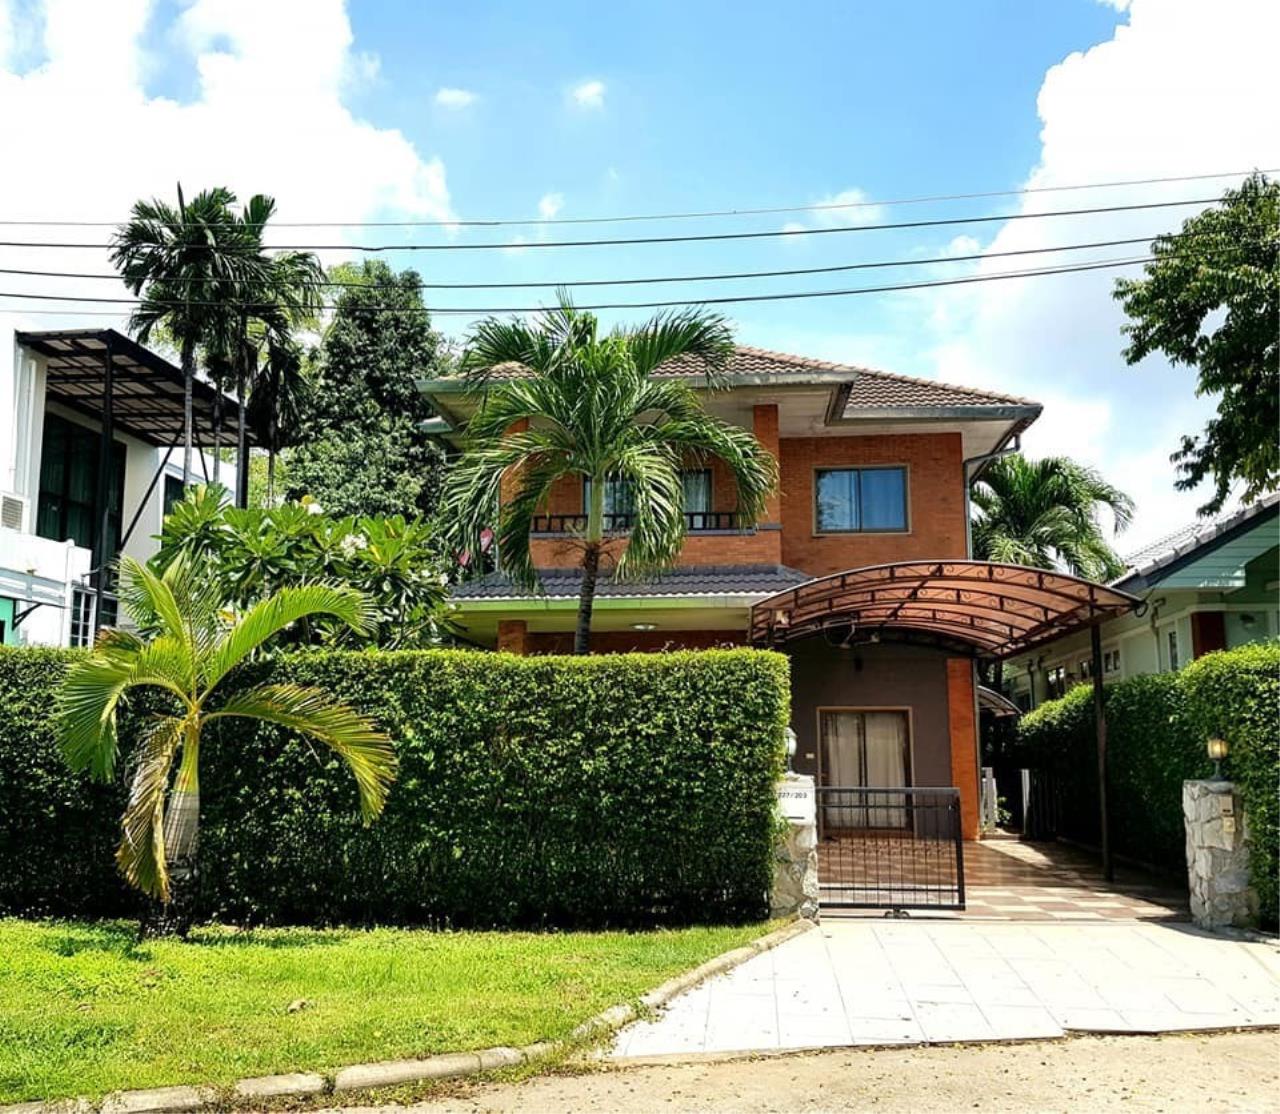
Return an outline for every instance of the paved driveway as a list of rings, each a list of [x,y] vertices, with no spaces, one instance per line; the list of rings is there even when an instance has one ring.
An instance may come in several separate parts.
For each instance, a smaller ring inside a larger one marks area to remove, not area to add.
[[[905,921],[829,918],[817,929],[801,935],[674,1000],[659,1018],[631,1025],[620,1033],[612,1054],[619,1058],[860,1045],[1061,1037],[1067,1030],[1140,1033],[1280,1025],[1280,950],[1272,944],[1228,939],[1170,922],[1008,923],[993,921]]]

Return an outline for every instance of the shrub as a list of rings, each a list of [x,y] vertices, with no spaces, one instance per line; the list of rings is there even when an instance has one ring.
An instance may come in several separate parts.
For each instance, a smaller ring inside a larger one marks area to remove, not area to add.
[[[82,653],[74,650],[0,648],[0,913],[13,910],[32,913],[117,914],[134,909],[136,901],[115,871],[114,857],[125,796],[123,784],[103,785],[71,771],[62,760],[52,728],[52,696],[68,664]]]
[[[788,702],[787,661],[778,655],[745,650],[576,658],[535,658],[440,650],[362,653],[315,651],[254,667],[252,673],[321,686],[374,716],[397,742],[401,769],[383,817],[368,829],[360,824],[353,785],[334,760],[272,727],[221,720],[203,743],[199,905],[204,913],[248,922],[445,923],[464,925],[622,925],[748,919],[765,915],[772,868],[774,782],[779,775]],[[82,867],[96,893],[115,892],[109,850],[118,835],[119,800],[84,802],[89,787],[66,774],[48,739],[23,751],[40,776],[65,780],[81,833],[105,848]],[[19,830],[15,856],[44,844],[42,870],[55,894],[74,870],[80,839],[65,838],[60,809],[54,806]],[[48,732],[43,722],[58,669],[50,667],[13,722],[29,736]],[[24,794],[34,770],[14,770],[23,777],[0,781],[0,799]],[[25,888],[13,887],[0,904],[16,911],[32,907]],[[15,651],[0,658],[1,671],[32,652]],[[80,911],[105,911],[85,901]]]
[[[1180,674],[1141,675],[1104,686],[1104,699],[1108,728],[1109,806],[1112,846],[1115,853],[1182,873],[1185,869],[1185,839],[1180,791],[1184,780],[1205,775],[1209,768],[1202,739],[1189,720]],[[1079,685],[1060,700],[1048,702],[1021,718],[1019,740],[1025,763],[1050,770],[1062,806],[1058,829],[1066,837],[1092,844],[1099,842],[1096,740],[1091,685]]]
[[[1219,736],[1231,745],[1225,771],[1239,786],[1250,830],[1252,883],[1258,892],[1264,923],[1272,927],[1277,924],[1280,902],[1277,886],[1279,833],[1277,792],[1280,780],[1280,641],[1209,654],[1189,665],[1179,676],[1186,694],[1188,710],[1201,746],[1208,737]]]

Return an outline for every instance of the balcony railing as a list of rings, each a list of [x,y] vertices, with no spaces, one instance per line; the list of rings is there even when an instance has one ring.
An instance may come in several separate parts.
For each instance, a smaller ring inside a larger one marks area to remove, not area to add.
[[[738,512],[686,512],[684,516],[686,533],[725,532],[743,531],[751,527],[746,526]],[[588,519],[587,514],[550,514],[533,517],[532,532],[536,534],[571,535],[585,533]],[[634,515],[629,514],[604,514],[603,526],[606,533],[614,534],[625,533],[632,528]]]

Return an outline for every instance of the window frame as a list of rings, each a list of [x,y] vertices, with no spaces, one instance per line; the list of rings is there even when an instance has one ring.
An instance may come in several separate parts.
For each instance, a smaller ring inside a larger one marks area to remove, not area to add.
[[[109,531],[114,534],[115,550],[106,553],[108,539],[98,539],[102,508],[98,506],[97,455],[90,470],[92,497],[90,501],[71,498],[71,462],[74,455],[71,450],[72,438],[93,439],[95,449],[100,447],[101,431],[82,425],[55,412],[46,411],[42,425],[40,466],[36,481],[36,494],[33,533],[57,541],[73,540],[78,547],[93,550],[96,542],[102,541],[105,560],[118,555],[123,529],[127,447],[123,442],[113,439],[110,453],[115,474],[113,490],[108,490]],[[64,430],[61,491],[55,491],[44,486],[50,423],[60,423]],[[90,516],[90,536],[86,545],[69,534],[69,514],[73,506],[87,509]],[[46,497],[57,500],[58,534],[55,538],[40,531],[40,517]]]
[[[841,537],[859,535],[899,535],[912,533],[910,466],[906,463],[887,463],[874,465],[840,464],[813,465],[811,477],[811,524],[813,537]],[[822,474],[832,472],[854,472],[858,474],[858,511],[860,521],[862,516],[861,474],[875,471],[896,471],[902,473],[903,509],[903,526],[890,528],[879,527],[872,529],[857,528],[845,529],[822,528],[819,516],[819,479]]]

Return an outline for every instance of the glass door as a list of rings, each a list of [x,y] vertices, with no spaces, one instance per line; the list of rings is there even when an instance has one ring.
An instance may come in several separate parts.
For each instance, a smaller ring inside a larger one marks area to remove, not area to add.
[[[820,712],[821,758],[821,785],[830,788],[893,790],[910,786],[910,753],[908,717],[905,711],[865,711],[834,709]],[[824,795],[828,803],[824,808],[824,828],[904,828],[908,822],[905,795],[890,793],[829,793]]]

